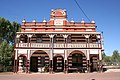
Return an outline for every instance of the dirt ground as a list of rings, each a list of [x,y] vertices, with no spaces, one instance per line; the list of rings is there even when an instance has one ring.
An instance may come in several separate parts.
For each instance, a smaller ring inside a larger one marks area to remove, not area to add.
[[[117,72],[111,71],[107,71],[109,72],[100,73],[94,72],[96,73],[71,73],[67,74],[61,73],[56,73],[52,74],[46,73],[33,73],[29,74],[21,73],[23,74],[8,73],[0,73],[0,80],[120,80],[120,73],[118,70]]]

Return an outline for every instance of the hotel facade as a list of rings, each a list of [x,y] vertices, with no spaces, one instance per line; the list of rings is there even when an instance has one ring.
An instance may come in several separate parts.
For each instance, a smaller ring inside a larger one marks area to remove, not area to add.
[[[51,72],[49,73],[58,72],[65,72],[65,73],[77,71],[78,72],[88,72],[101,71],[102,69],[102,51],[104,50],[103,47],[103,37],[101,32],[97,32],[96,29],[96,25],[94,20],[88,23],[83,20],[82,20],[79,22],[75,22],[73,19],[69,22],[67,19],[67,14],[66,10],[61,9],[57,9],[53,10],[52,8],[50,16],[50,20],[47,22],[44,18],[43,22],[38,22],[35,20],[34,20],[31,22],[26,22],[24,19],[22,22],[21,28],[21,32],[17,32],[15,40],[15,45],[14,52],[15,50],[14,56],[15,54],[14,63],[14,72],[27,72],[25,73],[34,72]]]

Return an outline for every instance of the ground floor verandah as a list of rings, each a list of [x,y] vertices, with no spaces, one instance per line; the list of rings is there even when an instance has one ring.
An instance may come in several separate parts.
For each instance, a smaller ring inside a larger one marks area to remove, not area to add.
[[[14,67],[14,72],[23,72],[21,73],[26,72],[26,73],[33,72],[51,72],[49,73],[57,72],[55,73],[60,72],[68,73],[75,72],[82,72],[80,73],[89,72],[93,72],[102,71],[102,63],[100,59],[100,55],[98,54],[89,54],[89,55],[80,50],[72,50],[72,51],[68,53],[68,52],[64,50],[64,52],[60,52],[59,50],[55,52],[52,51],[48,52],[44,50],[35,50],[32,52],[31,50],[30,54],[28,50],[26,55],[25,52],[21,54],[18,53],[21,51],[16,50],[15,56]]]

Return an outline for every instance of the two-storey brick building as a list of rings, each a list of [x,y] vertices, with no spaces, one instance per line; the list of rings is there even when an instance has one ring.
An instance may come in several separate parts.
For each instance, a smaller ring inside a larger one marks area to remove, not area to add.
[[[54,72],[66,72],[73,71],[90,72],[97,71],[101,70],[102,53],[103,49],[102,42],[102,35],[101,33],[96,31],[96,25],[94,20],[90,21],[92,22],[87,23],[83,20],[79,22],[74,22],[76,21],[72,20],[69,22],[68,23],[66,10],[58,9],[54,9],[56,10],[51,10],[50,19],[48,22],[44,19],[43,22],[38,22],[35,20],[34,20],[31,22],[26,22],[24,19],[22,22],[21,28],[22,28],[21,32],[17,32],[16,38],[15,41],[15,46],[14,50],[15,50],[14,70],[16,72],[41,72],[43,69],[43,71]]]

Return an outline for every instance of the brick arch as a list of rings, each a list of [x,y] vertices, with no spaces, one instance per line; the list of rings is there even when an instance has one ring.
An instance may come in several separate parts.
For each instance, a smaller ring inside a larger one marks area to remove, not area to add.
[[[31,53],[30,58],[35,52],[39,52],[40,54],[40,51],[46,53],[49,57],[50,59],[50,56],[47,51],[41,50],[35,50]]]
[[[62,56],[64,59],[64,55],[60,54],[55,54],[54,57],[58,56]]]
[[[53,71],[57,72],[55,71],[59,72],[62,72],[64,69],[64,59],[63,55],[59,54],[56,54],[53,58]],[[62,68],[61,69],[57,69],[58,66]],[[57,62],[60,61],[59,63]],[[58,64],[60,65],[57,65]],[[60,66],[61,65],[63,66]]]
[[[84,52],[79,50],[71,50],[68,54],[68,58],[69,56],[69,55],[73,54],[77,52],[78,53],[86,56]]]
[[[21,55],[18,55],[17,64],[17,71],[24,72],[25,72],[26,69],[25,69],[27,62],[27,55],[23,54],[19,54]]]

